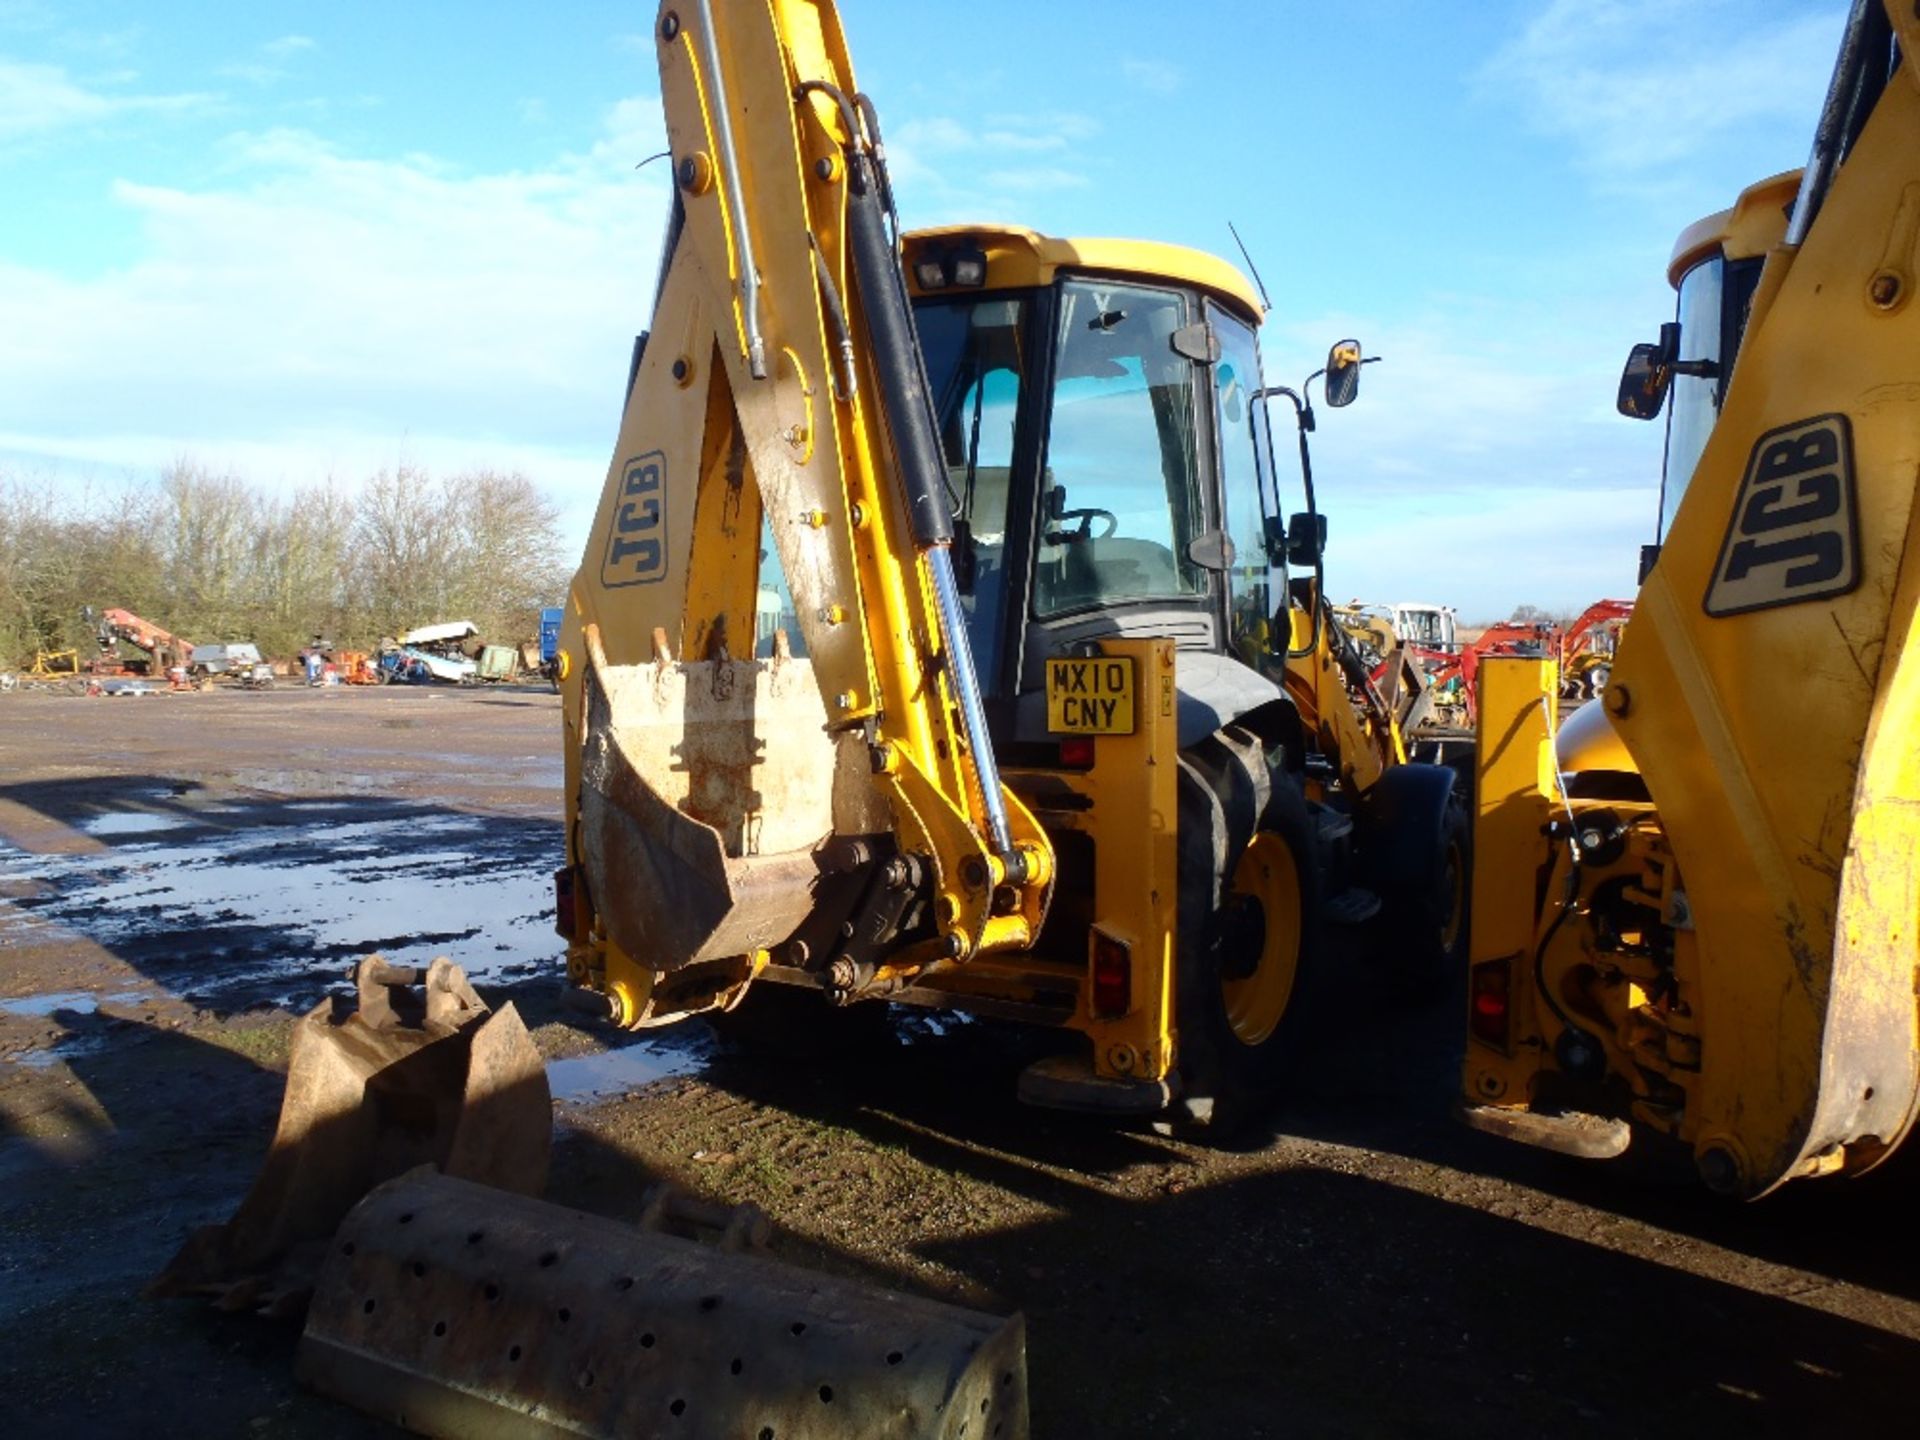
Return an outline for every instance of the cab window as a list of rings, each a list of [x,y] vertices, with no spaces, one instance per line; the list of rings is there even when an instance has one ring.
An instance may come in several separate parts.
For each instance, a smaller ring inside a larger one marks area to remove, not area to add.
[[[1230,639],[1235,651],[1251,662],[1270,650],[1274,586],[1270,580],[1265,540],[1261,454],[1257,444],[1252,396],[1260,387],[1260,370],[1254,329],[1210,302],[1206,314],[1220,345],[1220,359],[1212,366],[1215,428],[1223,492],[1223,526],[1231,543],[1233,557],[1228,575]]]
[[[1173,334],[1188,322],[1186,301],[1176,292],[1098,281],[1070,281],[1061,286],[1055,374],[1043,480],[1034,592],[1036,613],[1044,616],[1132,601],[1206,596],[1208,575],[1187,557],[1188,543],[1206,527],[1195,444],[1194,363],[1173,349]]]

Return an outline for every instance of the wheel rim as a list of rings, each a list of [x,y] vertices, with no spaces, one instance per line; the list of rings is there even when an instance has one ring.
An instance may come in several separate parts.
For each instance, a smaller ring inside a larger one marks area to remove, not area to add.
[[[1466,869],[1459,841],[1450,841],[1446,847],[1444,883],[1446,908],[1440,934],[1442,952],[1450,955],[1453,953],[1461,937],[1465,908]]]
[[[1227,1020],[1234,1036],[1242,1045],[1257,1046],[1272,1036],[1286,1010],[1298,973],[1302,927],[1302,899],[1298,873],[1289,847],[1279,835],[1264,833],[1254,836],[1235,868],[1228,892],[1259,905],[1264,923],[1257,961],[1252,973],[1239,979],[1222,979],[1221,986]]]

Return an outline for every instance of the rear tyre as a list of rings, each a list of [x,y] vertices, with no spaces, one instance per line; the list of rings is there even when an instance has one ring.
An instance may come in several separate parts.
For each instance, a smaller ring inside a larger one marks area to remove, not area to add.
[[[1289,776],[1269,770],[1265,745],[1248,732],[1228,728],[1181,756],[1179,782],[1179,885],[1175,1006],[1181,1098],[1170,1128],[1203,1132],[1211,1139],[1229,1139],[1256,1117],[1278,1088],[1288,1057],[1296,1047],[1303,1002],[1319,969],[1320,899],[1311,830],[1303,797]]]
[[[1471,816],[1464,791],[1457,783],[1431,836],[1409,837],[1396,862],[1400,875],[1416,877],[1413,883],[1387,897],[1387,910],[1382,918],[1386,968],[1390,989],[1411,1003],[1435,1000],[1465,978],[1468,962],[1472,860]]]

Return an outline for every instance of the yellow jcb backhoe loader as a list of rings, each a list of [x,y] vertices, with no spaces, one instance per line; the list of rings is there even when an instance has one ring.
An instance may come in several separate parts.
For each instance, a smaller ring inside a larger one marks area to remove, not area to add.
[[[859,92],[830,6],[776,3],[663,8],[655,31],[677,190],[653,323],[636,350],[619,443],[561,636],[569,860],[556,888],[571,977],[614,1024],[638,1028],[763,1001],[769,983],[813,991],[820,1025],[832,1006],[876,999],[948,1007],[1080,1031],[1088,1044],[1022,1076],[1026,1100],[1216,1126],[1241,1115],[1273,1082],[1326,923],[1384,914],[1412,965],[1431,964],[1463,934],[1466,816],[1451,769],[1406,764],[1397,721],[1322,596],[1323,523],[1312,500],[1306,398],[1260,382],[1260,297],[1230,264],[1170,244],[1053,238],[1001,225],[899,234],[874,106]],[[1284,398],[1296,420],[1307,502],[1289,519],[1280,499],[1268,405]],[[1363,358],[1351,340],[1335,346],[1324,373],[1327,405],[1353,399]]]
[[[1673,257],[1679,317],[1628,360],[1620,408],[1649,419],[1672,392],[1660,534],[1604,694],[1558,730],[1551,664],[1506,658],[1482,666],[1472,956],[1463,1113],[1476,1126],[1580,1155],[1619,1154],[1636,1126],[1678,1137],[1714,1190],[1755,1198],[1796,1177],[1869,1171],[1905,1138],[1920,1103],[1916,1018],[1920,856],[1920,658],[1905,654],[1920,617],[1920,548],[1914,534],[1920,454],[1920,15],[1908,1],[1855,0],[1806,170],[1752,187],[1736,207],[1687,231]]]

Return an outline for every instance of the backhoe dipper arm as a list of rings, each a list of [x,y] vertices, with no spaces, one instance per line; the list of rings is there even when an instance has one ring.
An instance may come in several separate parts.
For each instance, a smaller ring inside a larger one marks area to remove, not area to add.
[[[669,0],[654,27],[677,196],[655,311],[632,381],[618,445],[563,630],[568,767],[570,857],[583,888],[574,975],[611,995],[616,1016],[634,1024],[729,1000],[810,916],[827,888],[866,884],[874,906],[925,941],[906,952],[909,968],[937,967],[1032,941],[1051,893],[1052,850],[1032,816],[1001,785],[988,741],[950,557],[946,475],[894,236],[884,159],[871,106],[857,93],[835,9],[825,0]],[[805,659],[790,656],[785,632],[759,634],[759,539],[764,521],[790,592]],[[835,972],[854,989],[874,979],[863,958]],[[654,979],[685,970],[677,995],[654,994]]]

